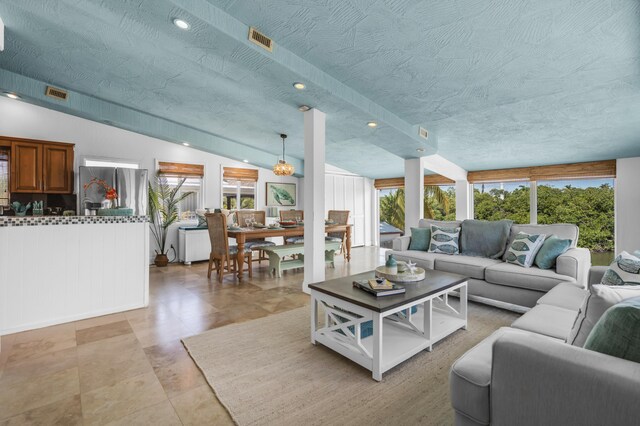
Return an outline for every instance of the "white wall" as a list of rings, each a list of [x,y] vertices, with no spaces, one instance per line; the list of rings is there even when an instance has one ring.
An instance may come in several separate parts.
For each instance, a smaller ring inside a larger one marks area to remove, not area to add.
[[[156,161],[168,161],[201,164],[205,165],[204,192],[204,207],[217,208],[221,205],[221,166],[253,168],[257,167],[223,157],[147,136],[22,102],[0,97],[0,135],[4,136],[55,141],[75,144],[76,170],[85,156],[112,158],[138,162],[141,168],[149,170],[151,176],[155,173]],[[257,187],[256,209],[265,209],[266,197],[265,192],[266,182],[290,182],[298,184],[297,189],[298,195],[302,194],[301,186],[296,177],[278,177],[270,170],[259,167],[259,179]],[[177,248],[177,232],[168,241]],[[302,206],[301,200],[297,200],[297,206]]]
[[[640,157],[617,159],[617,176],[615,184],[616,220],[616,253],[623,251],[627,251],[631,253],[636,250],[640,249],[640,192],[639,188],[640,180]]]
[[[327,211],[332,210],[350,210],[350,223],[353,224],[352,235],[352,246],[372,245],[373,241],[372,222],[373,216],[372,212],[371,193],[374,189],[373,184],[373,180],[360,176],[331,173],[326,173],[325,178],[325,208]]]

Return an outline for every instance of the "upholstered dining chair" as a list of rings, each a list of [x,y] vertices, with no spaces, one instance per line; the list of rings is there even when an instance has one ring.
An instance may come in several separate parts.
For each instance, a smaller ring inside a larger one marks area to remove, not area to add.
[[[348,225],[350,210],[330,210],[328,213],[328,219],[338,225]],[[341,231],[339,232],[334,232],[328,233],[324,240],[328,241],[332,241],[341,242],[340,253],[346,254],[344,248],[344,242],[346,234],[346,231]]]
[[[299,219],[304,220],[304,210],[282,210],[279,212],[280,216],[280,221],[295,221]],[[285,243],[288,244],[303,243],[304,241],[302,236],[296,236],[294,237],[290,237],[285,240]]]
[[[240,227],[246,226],[246,219],[253,219],[256,223],[260,223],[266,226],[266,212],[258,210],[238,210],[236,213],[236,220]],[[263,251],[262,248],[277,245],[273,242],[262,238],[247,240],[244,246],[250,248],[254,251],[258,251],[258,257],[252,260],[260,262],[263,260],[268,260]]]
[[[245,263],[238,265],[238,247],[234,245],[230,246],[228,242],[228,238],[226,216],[221,213],[205,213],[211,245],[207,277],[211,278],[212,270],[215,268],[219,280],[221,282],[225,273],[233,273],[237,272],[238,268],[243,268]],[[252,259],[252,252],[251,248],[245,247],[244,253],[247,255],[249,277],[252,277],[252,269],[251,265]]]

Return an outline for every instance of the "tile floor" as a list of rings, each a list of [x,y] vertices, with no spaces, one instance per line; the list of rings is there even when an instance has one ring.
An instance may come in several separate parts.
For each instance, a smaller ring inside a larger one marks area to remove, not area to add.
[[[183,347],[181,338],[232,323],[250,320],[296,308],[308,304],[308,296],[301,292],[302,270],[285,271],[282,278],[270,277],[264,261],[262,267],[254,264],[254,276],[239,283],[229,274],[222,283],[206,279],[206,263],[198,263],[191,266],[175,265],[160,269],[152,267],[150,273],[150,306],[146,308],[3,336],[0,357],[0,425],[45,424],[104,424],[125,425],[148,424],[159,425],[234,424]],[[353,248],[351,263],[346,263],[341,256],[337,257],[335,269],[327,269],[327,278],[350,275],[372,269],[382,262],[382,252],[375,247]]]

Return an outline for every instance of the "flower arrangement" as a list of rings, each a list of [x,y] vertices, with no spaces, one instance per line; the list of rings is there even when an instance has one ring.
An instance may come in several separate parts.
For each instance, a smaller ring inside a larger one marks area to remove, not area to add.
[[[91,187],[95,185],[102,187],[105,191],[105,198],[111,202],[112,208],[116,208],[116,201],[118,197],[117,191],[104,180],[96,177],[92,177],[92,178],[89,182],[84,184],[83,187],[85,191]]]

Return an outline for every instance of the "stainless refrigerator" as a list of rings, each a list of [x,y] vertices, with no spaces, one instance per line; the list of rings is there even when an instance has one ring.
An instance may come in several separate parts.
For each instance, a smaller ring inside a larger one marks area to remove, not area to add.
[[[80,166],[79,171],[79,185],[78,210],[81,215],[92,215],[97,209],[101,208],[105,198],[105,191],[104,186],[97,182],[102,181],[107,185],[114,188],[118,195],[117,206],[120,207],[133,209],[133,215],[143,216],[147,214],[148,192],[148,171],[144,169],[98,167],[90,167]]]

